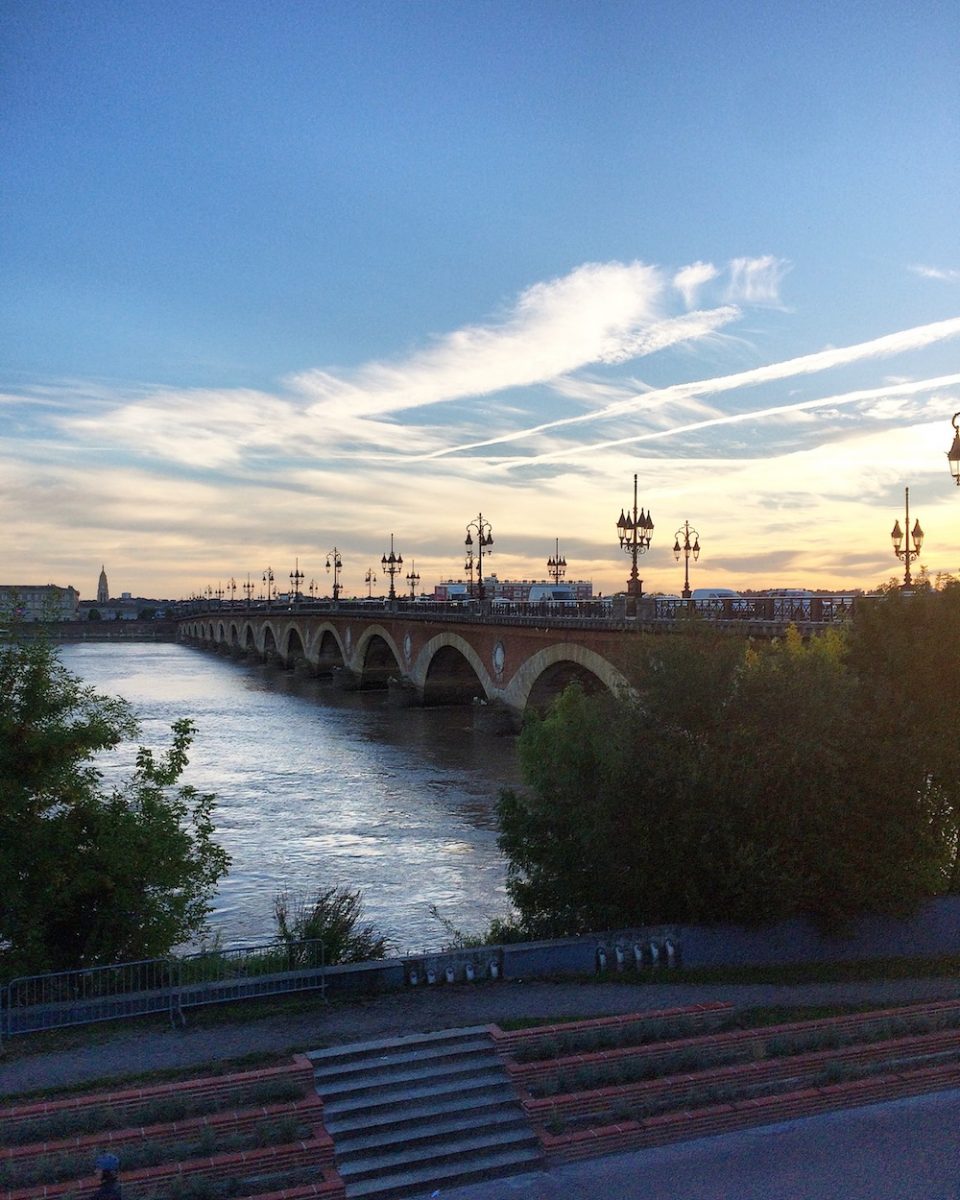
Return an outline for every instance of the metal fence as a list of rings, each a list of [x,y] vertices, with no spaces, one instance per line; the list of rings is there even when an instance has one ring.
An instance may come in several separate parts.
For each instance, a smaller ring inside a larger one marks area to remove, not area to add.
[[[0,989],[0,1040],[19,1034],[166,1012],[172,1023],[182,1023],[185,1009],[298,991],[318,990],[325,999],[326,969],[324,946],[320,939],[288,943],[274,942],[228,949],[216,949],[174,958],[156,959],[17,978]]]

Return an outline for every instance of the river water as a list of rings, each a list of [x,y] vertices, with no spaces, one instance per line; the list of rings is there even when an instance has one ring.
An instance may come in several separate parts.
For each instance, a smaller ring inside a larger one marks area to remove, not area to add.
[[[198,727],[183,781],[217,795],[216,838],[233,858],[215,899],[211,925],[227,946],[259,940],[273,935],[272,902],[278,889],[308,890],[340,884],[363,891],[364,917],[400,951],[439,947],[450,938],[430,912],[431,905],[465,934],[483,931],[493,917],[506,915],[505,864],[496,844],[495,803],[500,789],[518,782],[515,739],[473,732],[469,708],[391,709],[383,692],[343,693],[326,681],[306,679],[265,666],[238,663],[177,644],[151,643],[63,644],[59,656],[66,667],[103,693],[122,696],[131,703],[141,722],[140,743],[159,749],[168,746],[172,721],[189,716]],[[105,755],[101,764],[107,781],[132,765],[137,742]]]

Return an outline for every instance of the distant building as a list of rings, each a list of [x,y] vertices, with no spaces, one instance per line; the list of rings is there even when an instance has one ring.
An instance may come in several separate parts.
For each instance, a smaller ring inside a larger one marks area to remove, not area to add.
[[[97,604],[103,604],[109,603],[109,587],[104,565],[102,565],[97,588]]]
[[[532,588],[542,589],[554,585],[551,580],[499,580],[495,573],[484,577],[484,592],[487,599],[511,601],[517,603],[528,603]],[[467,598],[476,589],[476,584],[462,579],[455,580],[451,579],[435,585],[433,596],[434,600],[443,601]],[[593,598],[592,581],[578,580],[571,581],[563,580],[563,587],[568,590],[576,601],[588,601]]]
[[[77,619],[79,592],[71,586],[48,585],[0,585],[0,620],[6,621],[13,619],[32,622],[41,621],[65,621]]]

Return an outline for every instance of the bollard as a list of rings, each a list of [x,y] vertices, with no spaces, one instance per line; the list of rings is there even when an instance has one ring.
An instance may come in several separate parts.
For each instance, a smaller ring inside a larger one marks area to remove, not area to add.
[[[616,966],[617,972],[623,972],[625,963],[624,954],[622,947],[618,945],[615,948]]]
[[[635,965],[638,970],[643,968],[644,962],[643,947],[638,943],[634,945],[634,953]]]
[[[444,973],[445,981],[448,985],[454,983],[455,979],[455,974],[453,966],[447,966]]]
[[[408,978],[409,984],[412,986],[417,986],[419,982],[419,974],[416,968],[411,968]]]
[[[489,965],[489,973],[491,979],[496,980],[499,978],[500,972],[499,964],[495,961],[491,961]]]
[[[660,955],[660,951],[656,942],[650,941],[649,946],[650,962],[652,966],[656,967],[658,964]]]
[[[467,982],[473,982],[475,978],[475,972],[473,964],[468,962],[465,967],[465,977]]]
[[[606,971],[607,965],[607,957],[605,949],[602,946],[597,949],[597,967],[599,972],[602,973]]]
[[[426,976],[428,986],[429,985],[434,985],[436,982],[436,971],[432,968],[428,968]]]

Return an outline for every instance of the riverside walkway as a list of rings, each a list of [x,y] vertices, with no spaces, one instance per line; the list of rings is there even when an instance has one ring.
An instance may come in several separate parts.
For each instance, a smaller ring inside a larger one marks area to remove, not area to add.
[[[93,1026],[59,1033],[53,1040],[26,1035],[7,1043],[0,1054],[0,1096],[9,1101],[17,1095],[96,1081],[105,1084],[151,1071],[208,1064],[258,1052],[303,1051],[360,1040],[526,1018],[538,1021],[650,1010],[722,999],[741,1007],[847,1004],[899,1004],[935,998],[960,998],[960,979],[925,978],[888,981],[793,985],[714,985],[498,981],[395,993],[328,1004],[313,996],[265,1015],[244,1017],[242,1008],[198,1012],[185,1029],[174,1029],[153,1018],[133,1025]],[[579,1200],[696,1200],[960,1200],[960,1156],[956,1134],[960,1117],[960,1091],[921,1096],[632,1153],[541,1169],[527,1174],[422,1193],[439,1200]]]

